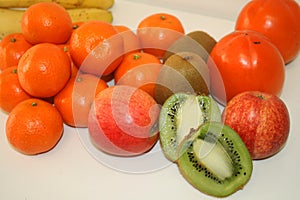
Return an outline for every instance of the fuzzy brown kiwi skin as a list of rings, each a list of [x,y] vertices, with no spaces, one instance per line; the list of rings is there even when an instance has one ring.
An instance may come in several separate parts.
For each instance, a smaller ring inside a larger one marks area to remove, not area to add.
[[[197,129],[191,131],[190,135],[187,136],[178,147],[178,152],[179,158],[177,161],[178,168],[182,175],[193,187],[202,192],[208,195],[221,198],[222,197],[227,197],[241,189],[248,183],[252,175],[253,165],[251,157],[245,145],[239,136],[229,127],[219,122],[209,122],[205,123]],[[202,127],[208,127],[210,126],[222,130],[219,139],[224,140],[224,142],[229,143],[228,147],[235,146],[236,150],[231,153],[236,156],[234,159],[235,170],[234,175],[227,180],[226,179],[222,181],[219,180],[203,166],[193,158],[194,154],[189,149],[198,136],[203,139],[203,132],[199,133],[201,129],[205,129]],[[230,138],[233,140],[228,139],[225,135],[229,132],[235,136]],[[221,184],[222,184],[228,184],[223,189]],[[237,148],[239,148],[241,152],[237,152]],[[186,162],[188,157],[189,163]],[[189,168],[185,166],[189,164]],[[239,160],[244,160],[243,163]],[[228,132],[225,134],[224,132]]]
[[[190,52],[180,52],[169,57],[164,64],[158,76],[157,83],[155,88],[154,97],[157,102],[162,105],[166,100],[169,97],[175,93],[183,92],[200,95],[210,95],[209,86],[210,88],[209,72],[207,64],[200,56],[194,53]]]
[[[204,31],[199,30],[188,33],[187,35],[196,41],[206,50],[207,54],[203,55],[204,56],[203,59],[206,60],[213,48],[217,42],[213,37],[206,32]]]
[[[217,42],[213,37],[206,32],[202,30],[196,30],[187,34],[176,41],[174,43],[166,52],[163,58],[163,62],[164,62],[172,55],[181,52],[192,52],[197,54],[202,57],[206,62],[208,58],[212,49],[215,45]]]

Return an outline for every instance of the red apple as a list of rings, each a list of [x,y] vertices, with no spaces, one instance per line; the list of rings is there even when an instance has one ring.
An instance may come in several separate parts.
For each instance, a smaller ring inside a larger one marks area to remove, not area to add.
[[[88,124],[88,128],[91,140],[96,147],[106,153],[118,156],[132,156],[139,155],[146,152],[152,148],[158,139],[158,129],[157,125],[160,109],[158,105],[152,96],[142,90],[128,86],[119,85],[110,87],[100,92],[95,98],[89,114]]]
[[[222,116],[223,122],[238,133],[246,145],[253,159],[262,159],[270,157],[280,151],[286,143],[289,134],[290,124],[290,120],[288,110],[284,102],[277,96],[261,92],[247,91],[237,95],[230,100],[224,109]]]

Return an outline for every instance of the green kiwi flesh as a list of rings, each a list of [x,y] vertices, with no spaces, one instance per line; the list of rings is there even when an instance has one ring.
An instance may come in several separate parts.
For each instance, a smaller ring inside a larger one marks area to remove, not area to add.
[[[192,129],[196,129],[206,121],[221,121],[221,113],[219,108],[217,104],[211,97],[207,96],[198,95],[183,93],[175,93],[166,100],[161,109],[159,120],[160,141],[163,151],[168,159],[174,162],[178,159],[177,148],[181,142],[189,134]]]
[[[219,122],[206,122],[182,141],[178,149],[179,158],[177,162],[180,171],[183,176],[189,182],[196,188],[202,192],[212,196],[221,197],[226,197],[243,188],[250,178],[252,174],[253,165],[252,160],[247,148],[237,133],[229,127]]]

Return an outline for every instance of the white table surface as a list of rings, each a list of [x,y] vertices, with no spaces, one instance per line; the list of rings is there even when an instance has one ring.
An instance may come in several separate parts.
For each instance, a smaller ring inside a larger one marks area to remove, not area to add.
[[[176,165],[164,160],[158,144],[154,149],[158,159],[151,159],[155,164],[152,172],[143,172],[143,168],[148,169],[149,165],[141,159],[128,160],[128,162],[118,160],[114,158],[109,162],[121,170],[127,167],[140,168],[140,174],[127,169],[127,173],[114,169],[99,161],[88,151],[81,135],[85,132],[65,126],[64,135],[56,147],[50,152],[36,156],[26,156],[17,152],[10,147],[5,136],[5,122],[8,116],[0,111],[0,199],[5,200],[66,200],[70,199],[77,200],[107,199],[114,200],[129,199],[133,200],[138,199],[148,200],[161,199],[181,199],[198,200],[215,199],[200,192],[191,186],[181,175]],[[300,115],[300,94],[299,90],[300,56],[286,67],[286,80],[281,98],[285,101],[291,115],[291,126],[290,135],[286,146],[280,153],[273,157],[262,161],[254,161],[254,168],[252,177],[244,189],[224,199],[249,200],[257,199],[268,200],[299,199],[300,194],[299,186],[300,172],[300,144],[300,125],[299,121]],[[187,32],[195,30],[205,30],[217,39],[232,31],[234,27],[234,21],[241,7],[247,0],[226,0],[203,0],[199,1],[187,0],[183,1],[175,0],[162,0],[158,1],[142,0],[115,0],[115,4],[112,10],[114,17],[114,24],[125,24],[134,30],[141,19],[149,14],[159,12],[168,12],[177,16],[181,19]],[[214,12],[209,15],[211,8]]]

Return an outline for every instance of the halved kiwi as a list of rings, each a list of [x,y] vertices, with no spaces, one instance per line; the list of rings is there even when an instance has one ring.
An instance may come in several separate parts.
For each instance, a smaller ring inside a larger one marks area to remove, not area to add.
[[[221,121],[221,113],[219,108],[217,104],[211,97],[207,96],[198,95],[183,93],[175,93],[168,98],[163,105],[161,109],[159,121],[160,140],[163,151],[166,157],[170,160],[174,162],[178,159],[177,148],[178,146],[187,135],[189,135],[192,129],[196,129],[205,122],[210,121]]]
[[[209,195],[219,197],[224,197],[233,193],[242,188],[247,183],[251,176],[253,167],[252,160],[247,148],[237,133],[229,127],[221,123],[215,122],[206,122],[197,129],[193,131],[190,135],[183,140],[178,149],[179,158],[177,162],[180,171],[185,178],[197,189]]]

